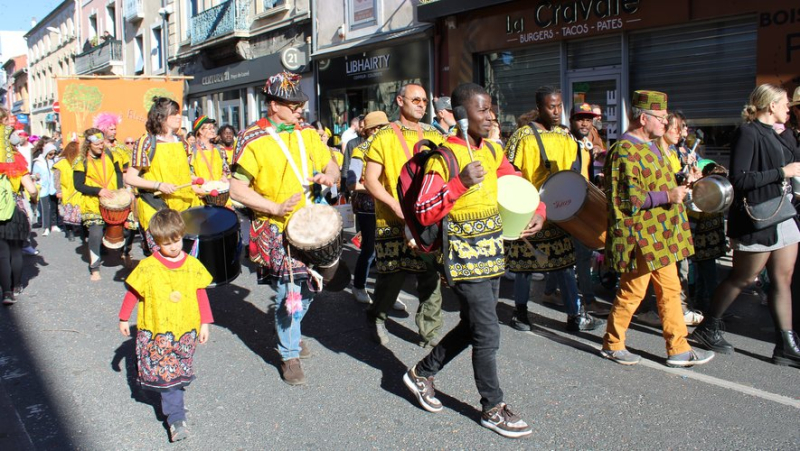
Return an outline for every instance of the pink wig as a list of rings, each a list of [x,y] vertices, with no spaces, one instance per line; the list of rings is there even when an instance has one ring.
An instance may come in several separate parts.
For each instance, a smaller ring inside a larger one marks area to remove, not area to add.
[[[106,132],[110,127],[115,126],[119,124],[121,120],[120,116],[112,113],[104,112],[95,116],[93,123],[93,127],[97,128],[104,132]]]

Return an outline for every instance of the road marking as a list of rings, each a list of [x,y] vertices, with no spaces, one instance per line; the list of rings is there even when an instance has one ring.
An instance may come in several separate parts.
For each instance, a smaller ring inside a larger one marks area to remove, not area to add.
[[[741,393],[799,409],[800,409],[800,399],[796,399],[782,395],[769,392],[756,388],[704,374],[695,372],[691,370],[679,368],[671,368],[643,357],[638,365],[706,383],[712,385],[732,390]],[[552,331],[540,328],[535,331],[525,332],[531,336],[547,338],[560,343],[576,348],[580,348],[586,351],[595,351],[598,355],[602,348],[600,345],[586,342],[576,337],[564,337]]]

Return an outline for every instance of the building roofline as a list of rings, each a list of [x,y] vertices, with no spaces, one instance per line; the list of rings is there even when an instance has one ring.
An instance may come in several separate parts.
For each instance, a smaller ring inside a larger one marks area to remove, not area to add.
[[[45,17],[38,21],[36,25],[35,25],[22,36],[27,39],[31,35],[47,24],[55,15],[63,9],[70,4],[74,4],[74,0],[64,0],[61,4],[56,7],[49,13]]]

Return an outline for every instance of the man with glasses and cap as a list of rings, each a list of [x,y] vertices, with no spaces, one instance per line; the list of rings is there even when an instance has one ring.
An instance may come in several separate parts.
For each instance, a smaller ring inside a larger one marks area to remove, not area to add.
[[[304,263],[289,256],[284,245],[284,229],[293,213],[311,201],[313,193],[312,184],[331,186],[339,181],[339,169],[313,128],[300,129],[298,122],[308,98],[301,88],[299,75],[288,72],[282,72],[268,78],[263,90],[268,115],[241,132],[235,150],[231,194],[232,198],[253,210],[255,216],[251,224],[249,251],[251,260],[261,266],[259,273],[271,282],[276,291],[275,322],[279,352],[282,360],[281,371],[283,379],[287,384],[298,385],[307,382],[299,359],[311,357],[311,353],[301,339],[301,322],[316,292],[321,288]],[[287,308],[287,299],[294,293],[300,293],[302,307],[291,314]]]
[[[654,140],[665,134],[667,123],[667,94],[655,91],[635,91],[631,102],[630,123],[627,131],[608,153],[604,169],[606,198],[609,204],[608,230],[606,244],[606,257],[613,269],[620,273],[619,287],[609,316],[601,353],[603,357],[624,365],[634,365],[640,361],[640,357],[629,352],[625,345],[625,334],[633,316],[645,295],[650,281],[654,282],[658,311],[661,318],[668,357],[666,363],[673,367],[687,367],[708,363],[715,355],[712,351],[693,350],[687,341],[688,333],[680,300],[681,287],[676,265],[679,260],[690,257],[694,252],[690,228],[683,202],[688,190],[688,186],[678,186],[666,156],[661,154]]]
[[[451,104],[451,97],[443,96],[434,100],[434,107],[436,115],[432,124],[443,136],[449,136],[455,130],[456,122]]]
[[[443,137],[433,126],[420,122],[426,113],[428,99],[424,88],[415,82],[400,87],[395,99],[400,111],[398,120],[381,129],[360,146],[366,165],[364,177],[366,189],[375,198],[376,234],[376,261],[378,274],[376,280],[373,302],[367,310],[367,318],[374,340],[382,345],[388,344],[388,335],[385,325],[389,309],[399,302],[398,297],[409,272],[416,275],[419,304],[415,320],[419,329],[421,346],[435,345],[436,337],[442,326],[441,297],[439,278],[434,260],[418,255],[410,246],[403,215],[396,190],[397,182],[402,167],[412,156],[415,143],[426,138],[439,146],[443,141]]]

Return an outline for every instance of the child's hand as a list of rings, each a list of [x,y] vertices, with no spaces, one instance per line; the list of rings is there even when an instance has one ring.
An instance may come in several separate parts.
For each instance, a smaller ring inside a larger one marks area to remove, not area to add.
[[[199,343],[203,344],[207,342],[209,335],[209,325],[207,324],[201,324],[199,335]]]
[[[120,321],[119,324],[119,329],[121,333],[125,336],[130,336],[130,332],[129,323],[128,321]]]

